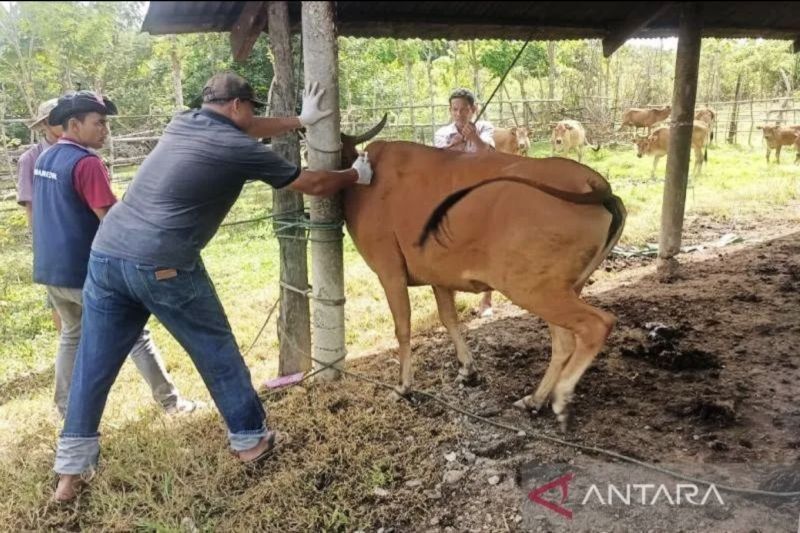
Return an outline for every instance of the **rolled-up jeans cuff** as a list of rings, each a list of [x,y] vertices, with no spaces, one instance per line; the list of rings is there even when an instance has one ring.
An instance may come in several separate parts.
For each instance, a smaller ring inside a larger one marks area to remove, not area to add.
[[[99,436],[89,437],[72,437],[63,435],[59,438],[55,461],[54,471],[59,474],[69,474],[74,475],[81,474],[89,470],[97,464],[99,453]]]
[[[242,451],[250,449],[258,445],[261,439],[267,435],[267,431],[266,426],[261,426],[263,427],[257,430],[248,430],[235,433],[228,432],[231,448],[235,451]]]

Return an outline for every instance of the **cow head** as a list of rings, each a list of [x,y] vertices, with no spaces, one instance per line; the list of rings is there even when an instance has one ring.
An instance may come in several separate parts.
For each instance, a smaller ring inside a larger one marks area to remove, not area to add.
[[[645,155],[649,154],[650,150],[650,137],[638,137],[633,141],[637,149],[637,157],[641,158]]]
[[[562,147],[565,143],[565,137],[570,131],[574,129],[572,125],[566,122],[559,122],[552,126],[553,128],[552,137],[552,141],[555,147],[558,148]]]
[[[764,140],[765,139],[769,140],[778,138],[778,134],[779,126],[769,126],[765,125],[763,126],[759,126],[756,128],[763,131]]]
[[[695,114],[695,119],[701,121],[710,126],[713,122],[715,118],[715,112],[710,108],[702,108],[704,109],[697,110]]]
[[[341,152],[341,162],[342,168],[348,168],[354,163],[358,156],[356,146],[365,142],[375,137],[384,127],[387,121],[388,114],[384,114],[380,122],[368,131],[360,135],[352,136],[341,132],[342,151]]]
[[[520,155],[526,155],[530,147],[529,132],[527,128],[518,126],[518,127],[511,128],[511,133],[515,140],[517,145],[518,151]]]

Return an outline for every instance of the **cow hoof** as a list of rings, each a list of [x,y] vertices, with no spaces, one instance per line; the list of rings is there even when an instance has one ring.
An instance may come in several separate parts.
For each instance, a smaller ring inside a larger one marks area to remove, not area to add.
[[[513,403],[513,407],[522,411],[527,412],[532,415],[537,415],[541,406],[534,405],[528,404],[528,399],[529,398],[525,397]]]
[[[404,387],[400,386],[401,387],[395,387],[390,393],[388,398],[392,401],[397,402],[403,399],[407,396],[408,392],[408,387]]]
[[[571,426],[571,422],[572,418],[567,410],[556,416],[558,420],[560,426],[561,432],[565,434],[569,433]]]

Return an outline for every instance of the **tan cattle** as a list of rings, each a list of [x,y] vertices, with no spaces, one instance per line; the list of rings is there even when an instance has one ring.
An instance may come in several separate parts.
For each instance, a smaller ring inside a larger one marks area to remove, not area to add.
[[[663,126],[654,130],[652,134],[645,138],[639,138],[634,141],[637,147],[637,156],[640,158],[646,155],[650,155],[654,157],[651,178],[654,178],[657,164],[660,158],[666,155],[668,151],[670,139],[670,127]],[[691,146],[694,152],[695,162],[694,175],[700,175],[704,159],[707,160],[707,152],[704,156],[703,149],[707,145],[708,129],[704,122],[698,121],[694,121],[692,136]]]
[[[529,133],[526,127],[519,127],[508,128],[495,128],[493,135],[496,150],[500,152],[518,155],[522,156],[526,156],[530,147]]]
[[[600,150],[600,145],[592,146],[588,143],[585,131],[581,123],[575,120],[562,120],[554,125],[551,136],[552,154],[562,153],[566,156],[571,150],[575,149],[578,154],[578,162],[582,160],[583,147],[587,145],[595,151]]]
[[[789,146],[794,145],[800,133],[800,126],[758,126],[757,128],[762,130],[767,147],[766,152],[766,160],[769,164],[771,150],[775,150],[775,155],[776,163],[780,165],[780,154],[782,146]]]
[[[710,128],[714,121],[716,117],[715,111],[712,109],[707,107],[696,110],[694,119],[703,122]]]
[[[668,118],[671,113],[671,106],[667,105],[660,108],[631,108],[626,110],[623,114],[620,130],[626,126],[633,126],[636,130],[641,127],[647,128],[648,135],[653,125]]]
[[[624,206],[601,175],[581,164],[564,158],[529,159],[498,152],[466,153],[437,149],[413,143],[377,141],[366,147],[375,174],[370,187],[354,187],[344,190],[345,220],[355,245],[384,288],[399,344],[400,380],[399,394],[405,394],[412,387],[412,373],[409,286],[431,285],[436,299],[440,318],[452,338],[461,367],[458,378],[469,379],[476,373],[472,355],[459,330],[454,298],[455,291],[475,292],[497,289],[517,305],[548,321],[553,342],[551,362],[536,392],[514,403],[522,409],[539,409],[549,400],[563,427],[568,420],[567,408],[576,384],[603,345],[617,319],[578,298],[585,283],[620,238],[626,216]],[[348,142],[341,160],[347,166],[357,155]]]

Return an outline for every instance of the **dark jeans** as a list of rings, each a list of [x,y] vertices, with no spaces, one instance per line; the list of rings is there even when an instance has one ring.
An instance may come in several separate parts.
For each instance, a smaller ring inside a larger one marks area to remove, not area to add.
[[[99,425],[109,392],[127,355],[140,334],[151,314],[155,315],[188,353],[204,381],[228,427],[231,447],[238,451],[254,447],[266,433],[265,412],[252,385],[251,377],[238,348],[225,313],[201,260],[192,271],[178,270],[174,276],[167,275],[158,280],[155,272],[164,268],[140,264],[92,252],[83,294],[82,332],[70,390],[66,420],[59,440],[54,470],[61,474],[79,474],[96,463],[99,450]]]

